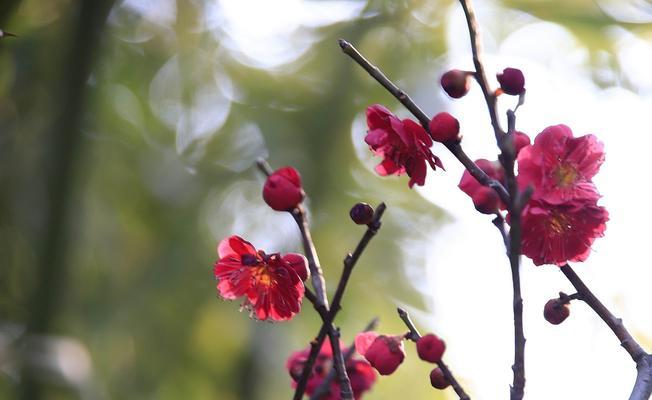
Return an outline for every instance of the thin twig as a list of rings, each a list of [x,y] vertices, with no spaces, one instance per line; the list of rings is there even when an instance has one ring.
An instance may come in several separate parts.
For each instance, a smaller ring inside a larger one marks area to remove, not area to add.
[[[330,385],[335,377],[336,377],[336,373],[335,369],[331,369],[328,374],[311,396],[309,400],[318,400],[330,391]],[[344,354],[345,365],[352,357],[355,353],[355,343],[352,343]],[[379,322],[378,318],[375,318],[369,322],[362,332],[366,332],[375,330]]]
[[[372,64],[350,43],[343,39],[339,39],[339,44],[343,52],[351,58],[357,63],[408,109],[419,121],[425,130],[429,133],[429,125],[430,119],[414,102],[408,95],[389,79],[384,74],[380,69]],[[464,166],[478,182],[495,190],[502,200],[506,203],[509,201],[509,196],[506,190],[500,182],[491,178],[474,163],[466,154],[458,143],[452,142],[443,143],[448,149]]]
[[[442,359],[437,364],[442,371],[444,376],[456,393],[460,400],[470,400],[470,397],[465,392],[448,367]],[[401,319],[409,329],[409,333],[404,337],[416,343],[421,337],[421,336],[411,319],[408,312],[401,308],[397,308],[397,311]]]
[[[489,85],[487,79],[482,60],[482,55],[481,42],[478,23],[473,8],[471,0],[460,0],[460,3],[463,8],[469,32],[475,70],[474,76],[480,87],[483,93],[484,98],[489,110],[489,114],[497,143],[500,145],[504,133],[500,125],[496,109],[496,96],[491,90]]]
[[[592,292],[575,272],[569,264],[565,264],[559,269],[576,289],[580,299],[584,301],[608,326],[619,340],[622,346],[631,357],[636,364],[637,368],[637,377],[632,392],[630,396],[630,400],[648,400],[652,394],[652,356],[645,351],[629,332],[625,327],[621,319],[614,316]]]
[[[322,344],[335,317],[341,306],[341,301],[352,271],[360,256],[370,241],[380,228],[381,224],[381,219],[386,207],[382,202],[376,209],[373,220],[368,226],[367,230],[353,252],[345,257],[343,271],[334,296],[332,306],[327,316],[322,316],[323,323],[317,336],[313,342],[312,348],[301,375],[297,383],[294,400],[300,400],[305,390],[309,376],[317,357]]]
[[[501,213],[500,212],[496,212],[496,216],[492,221],[492,222],[496,227],[498,229],[506,249],[508,255],[509,253],[509,237],[505,227],[505,220]]]

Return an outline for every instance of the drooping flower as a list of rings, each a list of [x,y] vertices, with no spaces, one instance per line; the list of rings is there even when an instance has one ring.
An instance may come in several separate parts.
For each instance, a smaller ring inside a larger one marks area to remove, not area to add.
[[[565,303],[558,298],[553,298],[555,299],[551,299],[545,304],[543,313],[545,320],[554,325],[558,325],[568,318],[570,312],[570,308],[569,303]]]
[[[433,170],[437,167],[443,168],[442,161],[431,152],[432,140],[423,127],[410,119],[401,120],[381,105],[374,105],[367,108],[366,114],[367,118],[368,132],[364,141],[369,145],[374,154],[383,158],[382,162],[376,166],[376,172],[381,176],[406,174],[410,177],[409,184],[410,188],[415,184],[424,186],[428,163]]]
[[[268,255],[261,250],[257,251],[253,245],[238,236],[231,236],[219,242],[218,251],[219,259],[215,264],[213,269],[214,275],[217,280],[217,291],[222,298],[230,300],[245,296],[243,307],[250,310],[252,316],[260,320],[282,321],[291,319],[295,314],[299,312],[305,288],[301,279],[295,270],[277,253]]]
[[[535,139],[534,143],[521,149],[518,155],[518,178],[519,186],[523,189],[529,185],[535,189],[532,199],[545,201],[551,204],[560,204],[576,200],[596,201],[599,197],[597,190],[591,180],[598,171],[604,160],[603,144],[592,134],[574,138],[571,129],[565,125],[555,125],[544,129]]]
[[[375,332],[364,332],[357,335],[355,339],[355,345],[356,351],[360,354],[382,375],[388,375],[393,373],[403,361],[405,357],[405,353],[402,336],[388,336],[379,334]]]
[[[273,209],[279,211],[288,211],[298,206],[302,201],[305,196],[302,186],[300,175],[296,169],[292,167],[284,167],[275,171],[267,178],[263,188],[263,200]]]
[[[487,214],[491,214],[497,211],[497,209],[506,209],[505,205],[493,189],[488,188],[484,186],[471,175],[468,170],[465,170],[458,186],[463,192],[470,196],[476,209],[481,212]],[[474,163],[491,178],[501,182],[504,180],[504,170],[498,161],[491,161],[484,159],[478,159]]]
[[[583,261],[589,256],[592,244],[596,238],[603,236],[608,218],[608,213],[606,209],[592,202],[583,202],[577,201],[554,205],[538,201],[530,201],[523,211],[521,222],[522,226],[522,253],[533,260],[535,265],[554,264],[561,266],[570,261]]]
[[[350,380],[355,399],[361,399],[363,394],[371,388],[377,379],[374,370],[368,362],[364,360],[352,357],[345,364],[346,370]],[[310,396],[322,383],[332,368],[333,364],[333,355],[331,345],[329,341],[325,340],[314,365],[306,385],[306,394]],[[286,367],[293,380],[292,387],[296,388],[298,379],[299,380],[310,352],[310,346],[308,348],[291,354],[286,363]],[[325,400],[341,400],[339,385],[334,379],[330,384],[328,392],[320,399]],[[344,354],[348,349],[341,346]]]

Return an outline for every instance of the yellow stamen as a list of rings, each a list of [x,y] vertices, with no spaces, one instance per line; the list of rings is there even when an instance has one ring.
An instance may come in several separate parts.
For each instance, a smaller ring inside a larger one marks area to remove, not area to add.
[[[553,175],[558,186],[563,188],[571,186],[577,180],[578,174],[577,170],[573,166],[566,164],[562,164],[554,171]]]

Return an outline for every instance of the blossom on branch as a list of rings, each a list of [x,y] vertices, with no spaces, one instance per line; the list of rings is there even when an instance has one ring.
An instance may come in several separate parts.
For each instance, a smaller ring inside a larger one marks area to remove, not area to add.
[[[405,357],[405,353],[402,336],[391,336],[381,335],[375,332],[364,332],[357,335],[355,339],[355,345],[356,351],[362,355],[381,375],[388,375],[393,373],[403,361]]]
[[[217,291],[222,298],[230,300],[245,296],[245,300],[242,307],[251,311],[251,316],[261,320],[281,321],[290,319],[299,312],[305,289],[301,278],[297,272],[300,266],[290,264],[287,257],[283,258],[277,253],[267,255],[261,250],[257,251],[253,245],[238,236],[231,236],[219,242],[218,249],[219,260],[215,264],[213,269],[214,277],[218,280]]]
[[[555,125],[544,129],[536,138],[532,145],[524,147],[518,154],[518,178],[519,186],[523,189],[530,185],[535,189],[532,200],[543,200],[551,204],[560,204],[575,200],[595,201],[600,197],[591,179],[598,171],[604,160],[603,144],[593,135],[587,135],[575,138],[567,125]]]
[[[365,392],[371,389],[376,380],[376,375],[374,370],[368,362],[364,360],[354,358],[350,358],[345,364],[347,374],[350,380],[355,400],[360,399]],[[323,343],[306,385],[306,394],[311,396],[322,383],[333,367],[333,355],[330,342],[326,339]],[[310,347],[303,350],[292,353],[288,359],[286,365],[289,373],[293,380],[292,386],[296,387],[302,373],[310,352]],[[328,392],[320,399],[324,400],[341,400],[340,391],[338,381],[335,379],[330,383]],[[342,351],[346,354],[347,349],[341,344]]]
[[[267,178],[263,188],[263,200],[273,209],[279,211],[288,211],[298,206],[304,200],[305,193],[302,187],[300,174],[294,167],[284,167],[275,171]]]
[[[561,266],[570,261],[576,262],[586,260],[590,253],[592,243],[597,238],[603,236],[608,218],[608,213],[606,209],[596,204],[576,201],[558,205],[553,205],[538,201],[531,201],[523,211],[522,220],[522,253],[533,260],[535,265],[554,264]]]
[[[410,178],[409,183],[410,189],[415,184],[420,186],[424,185],[427,171],[427,163],[434,171],[437,167],[444,168],[440,160],[429,150],[433,143],[431,138],[422,126],[409,119],[401,120],[381,105],[374,105],[367,108],[366,114],[367,118],[368,132],[364,141],[369,145],[374,154],[384,159],[375,169],[380,176],[407,174]]]
[[[470,196],[476,209],[480,212],[486,214],[491,214],[496,212],[500,209],[506,209],[505,205],[494,190],[483,185],[474,178],[467,169],[465,170],[458,186],[463,192]],[[484,159],[478,159],[474,163],[491,178],[500,182],[504,181],[504,170],[498,161],[491,161]]]

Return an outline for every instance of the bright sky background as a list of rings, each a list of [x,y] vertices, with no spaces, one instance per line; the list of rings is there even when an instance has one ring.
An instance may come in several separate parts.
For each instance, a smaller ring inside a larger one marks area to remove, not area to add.
[[[486,5],[477,10],[483,27],[487,71],[498,71],[509,65],[524,70],[528,92],[525,106],[518,110],[517,128],[533,137],[546,126],[563,123],[571,127],[577,136],[592,133],[605,143],[606,161],[595,181],[604,198],[600,201],[611,213],[605,238],[596,241],[591,258],[573,267],[611,311],[623,318],[631,332],[649,346],[651,339],[642,332],[652,332],[651,293],[649,289],[651,261],[646,253],[652,216],[647,210],[651,192],[643,169],[652,141],[652,74],[652,45],[620,29],[612,29],[612,37],[618,44],[618,54],[625,76],[616,79],[627,79],[639,86],[639,94],[617,87],[599,88],[591,80],[586,64],[588,53],[564,27],[515,12],[510,18],[523,25],[498,44],[490,35],[500,28],[486,23],[502,21],[491,16],[498,12],[495,6]],[[511,282],[504,250],[490,217],[475,213],[469,198],[460,191],[444,190],[459,183],[463,168],[441,147],[437,152],[443,159],[448,173],[431,175],[422,194],[454,216],[454,221],[432,232],[426,267],[422,269],[428,278],[424,295],[430,296],[433,306],[423,318],[448,341],[447,359],[477,399],[494,399],[511,381],[513,334],[511,307]],[[628,397],[635,377],[633,362],[603,322],[581,303],[573,302],[569,319],[559,326],[551,326],[542,317],[543,304],[560,290],[572,293],[571,287],[555,266],[536,267],[526,259],[522,269],[526,339],[526,394],[528,399],[567,398],[615,399]],[[451,112],[459,117],[465,138],[463,145],[472,158],[495,159],[495,149],[481,92],[475,86],[464,100],[451,102]],[[449,13],[449,66],[471,68],[469,45],[453,39],[468,35],[460,8],[454,6]],[[507,106],[514,105],[514,99],[507,97],[500,101]]]

